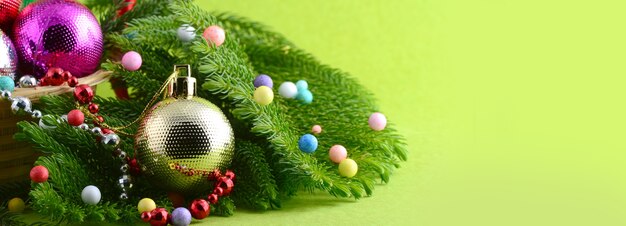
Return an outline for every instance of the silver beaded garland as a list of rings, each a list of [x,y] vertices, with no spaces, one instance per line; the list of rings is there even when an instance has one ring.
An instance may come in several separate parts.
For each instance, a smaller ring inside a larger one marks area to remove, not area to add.
[[[100,127],[95,127],[91,129],[91,132],[97,135],[101,135],[99,136],[103,135],[102,130]]]
[[[112,149],[116,147],[119,144],[120,140],[119,136],[115,134],[111,133],[112,134],[106,134],[102,136],[101,143],[108,149]]]
[[[25,75],[20,78],[18,83],[21,88],[29,88],[36,87],[38,83],[37,84],[37,79],[30,75]]]
[[[31,110],[31,103],[29,99],[25,97],[14,97],[12,101],[11,108],[14,113],[16,113],[20,111],[21,110],[28,112],[32,111]]]
[[[12,94],[10,91],[6,90],[2,90],[0,94],[0,97],[4,99],[9,99],[10,101]]]
[[[32,118],[38,119],[42,118],[42,112],[38,110],[33,110],[31,113]]]
[[[84,123],[80,125],[79,124],[78,128],[83,130],[88,131],[89,129],[89,125],[85,123]]]

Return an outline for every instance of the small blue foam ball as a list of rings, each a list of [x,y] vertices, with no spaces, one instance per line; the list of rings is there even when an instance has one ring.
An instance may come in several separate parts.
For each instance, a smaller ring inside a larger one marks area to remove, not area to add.
[[[254,83],[255,88],[257,88],[261,86],[266,86],[270,88],[273,88],[273,82],[270,76],[269,76],[265,74],[260,74],[255,78]]]
[[[174,210],[171,215],[171,224],[175,226],[187,226],[191,224],[192,218],[191,214],[189,210],[183,207],[179,207]]]
[[[296,82],[296,86],[299,91],[302,90],[308,90],[308,83],[304,80],[300,80]]]
[[[6,91],[13,92],[15,88],[15,83],[11,77],[5,76],[0,76],[0,91]]]
[[[297,95],[296,98],[297,100],[301,100],[299,101],[304,104],[308,104],[312,103],[313,99],[313,95],[311,91],[309,90],[299,90]]]
[[[318,141],[316,137],[310,134],[304,134],[299,140],[298,145],[300,150],[306,153],[312,153],[317,149],[318,145]]]

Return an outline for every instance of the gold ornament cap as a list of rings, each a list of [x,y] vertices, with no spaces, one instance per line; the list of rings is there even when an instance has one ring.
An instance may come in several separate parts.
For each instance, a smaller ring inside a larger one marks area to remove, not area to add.
[[[182,64],[180,65],[174,65],[174,72],[178,72],[186,70],[186,74],[182,73],[183,77],[179,72],[179,76],[171,80],[168,85],[167,97],[172,97],[178,99],[192,99],[196,94],[196,80],[191,74],[191,66],[188,64]]]

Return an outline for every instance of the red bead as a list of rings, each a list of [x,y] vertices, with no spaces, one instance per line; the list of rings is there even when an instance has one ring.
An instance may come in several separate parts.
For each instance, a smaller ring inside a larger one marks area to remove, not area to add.
[[[208,201],[212,204],[216,204],[218,202],[219,198],[220,197],[216,194],[211,194],[209,195],[208,196]]]
[[[104,118],[102,116],[98,115],[99,116],[96,116],[98,124],[99,123],[100,123],[104,122]],[[104,133],[104,130],[103,131]]]
[[[147,211],[146,211],[142,213],[141,216],[142,221],[147,222],[149,222],[150,221],[152,216],[151,212]]]
[[[224,196],[228,196],[231,192],[234,186],[234,185],[233,181],[229,178],[225,177],[221,177],[218,181],[216,185],[216,187],[221,187],[223,190],[223,194]]]
[[[63,77],[64,71],[60,68],[55,68],[50,68],[47,72],[45,76],[46,79],[49,85],[56,86],[62,85],[65,81],[64,76]]]
[[[134,158],[129,160],[128,160],[127,164],[128,163],[131,175],[136,176],[140,175],[141,170],[137,160],[138,159]]]
[[[79,81],[78,80],[76,77],[72,77],[67,80],[68,86],[72,87],[76,87],[77,86]]]
[[[213,192],[213,194],[215,194],[219,196],[223,196],[224,190],[224,189],[220,187],[216,187]]]
[[[89,104],[88,108],[89,112],[92,112],[90,113],[95,114],[99,112],[99,105],[94,103],[90,103],[92,104]]]
[[[69,79],[73,78],[73,77],[71,73],[72,72],[66,71],[65,70],[62,74],[62,77],[64,81],[68,81]]]
[[[113,133],[113,131],[109,129],[105,128],[101,128],[102,134],[109,134]]]
[[[74,109],[75,110],[71,110],[67,115],[68,123],[73,126],[78,126],[84,123],[84,119],[85,119],[84,115],[80,110]]]
[[[180,193],[170,192],[167,194],[169,199],[172,203],[173,207],[175,207],[175,208],[184,206],[185,200],[185,199]]]
[[[49,172],[46,167],[42,166],[36,166],[32,168],[30,172],[30,177],[33,182],[38,183],[42,183],[47,181],[49,176]]]
[[[206,218],[209,215],[210,211],[210,207],[206,200],[200,199],[195,199],[191,204],[189,210],[193,218],[198,219],[202,219]]]
[[[46,80],[45,77],[43,79],[42,77],[39,81],[38,85],[41,86],[46,86],[48,85]]]
[[[82,104],[86,104],[90,103],[93,99],[94,95],[94,93],[92,89],[89,85],[81,84],[82,85],[77,85],[74,90],[74,94],[75,100]]]
[[[169,214],[165,208],[157,208],[153,210],[150,212],[151,216],[149,223],[153,226],[165,226],[168,224],[169,220]]]
[[[225,174],[225,176],[232,180],[235,180],[235,173],[233,171],[229,170],[227,170]]]

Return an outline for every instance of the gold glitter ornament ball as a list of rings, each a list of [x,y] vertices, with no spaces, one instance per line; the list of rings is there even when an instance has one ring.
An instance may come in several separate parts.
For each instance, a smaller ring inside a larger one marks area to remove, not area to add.
[[[209,173],[216,169],[224,170],[230,166],[234,151],[234,136],[232,128],[227,118],[217,106],[206,100],[195,96],[195,79],[191,77],[178,77],[170,86],[170,97],[156,104],[144,117],[135,138],[135,146],[137,153],[137,158],[141,166],[142,174],[147,177],[151,184],[167,191],[189,194],[205,193],[213,189],[213,185],[207,178]]]

